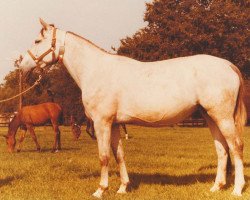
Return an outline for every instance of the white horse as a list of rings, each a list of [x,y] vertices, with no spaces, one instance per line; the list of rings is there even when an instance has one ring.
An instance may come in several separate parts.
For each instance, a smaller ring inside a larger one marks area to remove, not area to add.
[[[118,193],[125,193],[129,183],[129,179],[124,159],[124,154],[119,129],[119,124],[134,124],[148,126],[163,126],[179,122],[199,108],[202,112],[211,130],[218,156],[218,164],[217,173],[214,185],[211,189],[212,192],[219,190],[226,184],[226,167],[229,149],[233,155],[235,163],[235,186],[232,194],[240,196],[245,183],[243,171],[243,144],[241,135],[246,119],[246,113],[243,98],[242,78],[240,72],[233,64],[226,60],[208,55],[199,55],[154,62],[142,62],[122,56],[109,54],[89,41],[73,33],[57,29],[40,19],[42,26],[39,38],[24,57],[21,64],[22,69],[26,72],[37,66],[41,68],[61,60],[82,91],[82,99],[87,117],[93,121],[96,134],[101,165],[101,178],[99,187],[93,195],[101,198],[103,193],[108,187],[108,165],[110,157],[110,146],[120,169],[121,184]]]

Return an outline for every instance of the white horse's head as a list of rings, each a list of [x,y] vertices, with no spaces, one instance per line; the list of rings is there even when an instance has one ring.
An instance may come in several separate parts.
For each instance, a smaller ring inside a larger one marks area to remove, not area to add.
[[[46,22],[41,19],[40,18],[40,22],[42,26],[42,28],[38,37],[35,41],[31,48],[30,48],[24,56],[20,66],[24,73],[25,74],[26,74],[36,67],[43,68],[46,66],[56,63],[59,59],[60,54],[59,51],[60,47],[64,47],[65,34],[67,34],[63,31],[57,29],[52,25],[47,24]]]

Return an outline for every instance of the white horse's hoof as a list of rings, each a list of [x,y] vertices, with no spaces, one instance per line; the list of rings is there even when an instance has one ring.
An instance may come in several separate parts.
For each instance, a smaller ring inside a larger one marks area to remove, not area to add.
[[[104,192],[104,191],[108,190],[108,187],[102,187],[100,186],[96,191],[96,192],[91,195],[93,196],[100,199],[101,197],[102,199],[102,196]]]
[[[210,189],[211,192],[216,192],[220,190],[221,189],[218,185],[215,185],[211,188]]]
[[[102,198],[102,193],[98,188],[96,192],[91,195],[94,197],[100,199]]]
[[[126,184],[121,184],[117,192],[119,194],[126,194],[127,193],[127,189],[128,183]]]
[[[241,189],[236,190],[238,189],[234,189],[232,193],[232,195],[241,197],[242,196]]]
[[[126,189],[120,188],[119,188],[117,192],[117,194],[126,194],[127,193]]]

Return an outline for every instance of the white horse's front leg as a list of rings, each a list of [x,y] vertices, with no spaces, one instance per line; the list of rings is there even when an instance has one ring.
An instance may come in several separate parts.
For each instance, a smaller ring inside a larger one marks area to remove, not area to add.
[[[121,184],[119,190],[118,189],[117,193],[122,193],[122,194],[127,192],[127,187],[129,183],[129,179],[127,171],[125,164],[124,155],[120,133],[119,125],[114,125],[112,126],[111,141],[111,145],[114,156],[119,166],[120,170]]]
[[[110,156],[110,140],[111,128],[111,124],[103,120],[102,121],[98,120],[99,121],[94,121],[94,126],[96,134],[98,144],[99,156],[100,161],[101,165],[101,178],[99,186],[95,193],[92,195],[98,198],[101,198],[104,192],[104,191],[108,189],[108,167]]]

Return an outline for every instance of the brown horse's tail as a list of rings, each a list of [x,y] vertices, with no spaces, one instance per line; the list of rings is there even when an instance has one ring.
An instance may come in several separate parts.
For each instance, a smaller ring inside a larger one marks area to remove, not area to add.
[[[241,73],[238,68],[234,65],[231,65],[232,69],[238,74],[240,81],[240,86],[239,88],[237,100],[234,113],[234,118],[236,126],[237,129],[239,134],[242,134],[244,126],[245,126],[247,119],[247,114],[245,105],[244,100],[244,86],[243,79]]]

